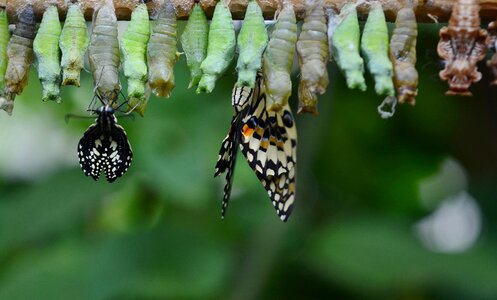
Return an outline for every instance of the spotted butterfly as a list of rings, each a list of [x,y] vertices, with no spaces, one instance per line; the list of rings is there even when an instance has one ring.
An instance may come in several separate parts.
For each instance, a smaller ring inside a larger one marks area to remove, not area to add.
[[[239,146],[249,165],[254,171],[266,190],[281,220],[287,221],[291,213],[295,196],[295,174],[297,135],[296,128],[291,111],[288,104],[284,105],[281,111],[274,112],[267,109],[266,97],[261,77],[259,76],[255,89],[244,87],[235,87],[233,93],[232,100],[235,111],[228,134],[223,141],[216,166],[215,177],[226,171],[226,181],[222,206],[222,218],[225,215],[230,195],[236,158],[237,146]]]
[[[123,175],[128,169],[132,160],[132,150],[123,127],[117,124],[117,119],[114,114],[114,109],[112,103],[104,102],[102,106],[92,111],[98,115],[96,122],[88,128],[79,142],[78,149],[78,155],[81,167],[86,176],[91,176],[94,180],[98,180],[102,169],[108,182],[112,182]]]

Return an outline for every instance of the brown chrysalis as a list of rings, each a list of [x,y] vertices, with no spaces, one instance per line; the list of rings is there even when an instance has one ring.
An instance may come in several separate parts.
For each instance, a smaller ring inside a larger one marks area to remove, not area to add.
[[[449,84],[449,89],[446,94],[449,95],[456,95],[471,96],[469,89],[470,85],[474,82],[478,82],[482,76],[480,72],[478,72],[476,64],[485,57],[487,50],[487,44],[488,36],[486,30],[480,28],[480,23],[479,12],[480,8],[478,0],[459,0],[454,5],[450,20],[447,27],[443,27],[440,31],[440,39],[437,49],[439,55],[445,62],[445,69],[438,74],[442,80],[447,80]]]
[[[489,40],[489,47],[494,53],[490,60],[487,61],[487,65],[492,73],[494,78],[494,80],[489,84],[493,85],[497,85],[497,31],[497,21],[493,21],[495,22],[491,22],[488,26]]]
[[[416,61],[417,24],[415,15],[412,7],[405,7],[398,11],[395,23],[395,28],[390,43],[390,58],[394,67],[394,83],[396,91],[396,96],[400,104],[406,102],[415,105],[415,97],[417,94],[418,78],[418,74],[415,67]]]

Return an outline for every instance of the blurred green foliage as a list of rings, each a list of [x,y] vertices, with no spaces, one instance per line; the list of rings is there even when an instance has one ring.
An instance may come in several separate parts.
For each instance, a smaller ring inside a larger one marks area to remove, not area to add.
[[[183,56],[176,67],[177,85],[170,100],[151,98],[145,117],[118,119],[127,130],[134,152],[134,161],[128,173],[113,184],[86,178],[78,167],[76,151],[77,141],[92,120],[72,119],[68,125],[63,120],[66,113],[83,114],[92,96],[91,76],[83,74],[81,88],[64,87],[62,104],[40,102],[41,89],[35,73],[31,71],[28,88],[16,101],[13,117],[1,114],[0,186],[0,299],[391,299],[497,299],[497,192],[497,102],[495,89],[488,87],[489,75],[483,65],[484,80],[474,86],[474,98],[445,97],[446,85],[438,79],[439,63],[435,50],[438,37],[438,26],[421,25],[420,32],[418,68],[421,75],[416,107],[400,106],[392,119],[380,120],[375,108],[382,101],[375,94],[369,77],[368,92],[350,91],[333,63],[330,68],[331,83],[328,92],[320,98],[319,116],[296,116],[299,136],[297,200],[293,216],[286,225],[279,221],[262,187],[243,159],[238,160],[231,205],[226,220],[219,219],[223,180],[212,178],[220,143],[227,132],[231,117],[230,96],[235,79],[234,72],[221,79],[213,93],[199,96],[187,89],[188,73]],[[447,157],[461,165],[467,179],[447,182],[440,179],[427,190],[435,202],[455,191],[465,189],[477,200],[483,221],[481,234],[468,250],[457,253],[436,253],[425,247],[413,228],[416,223],[437,208],[423,205],[420,186],[439,172],[441,164]],[[54,142],[53,136],[61,136],[61,142]],[[296,104],[294,89],[292,104]]]

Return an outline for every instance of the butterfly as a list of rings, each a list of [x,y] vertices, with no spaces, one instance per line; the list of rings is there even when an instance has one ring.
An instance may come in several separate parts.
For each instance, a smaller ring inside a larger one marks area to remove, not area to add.
[[[86,176],[91,176],[94,180],[98,180],[103,169],[106,178],[108,182],[112,182],[123,175],[128,169],[132,160],[133,153],[125,131],[123,127],[117,124],[117,119],[114,113],[118,108],[114,109],[113,102],[103,101],[97,96],[101,100],[102,104],[98,109],[92,111],[98,116],[95,122],[88,128],[79,142],[78,147],[78,155],[81,168]]]
[[[226,181],[221,214],[224,219],[230,196],[238,146],[240,148],[248,163],[265,188],[276,211],[281,220],[287,221],[292,211],[295,197],[295,175],[297,136],[296,127],[289,105],[285,104],[280,111],[271,111],[267,109],[266,96],[261,76],[259,75],[255,88],[234,86],[232,101],[235,111],[228,134],[223,140],[215,170],[215,177],[226,172]]]

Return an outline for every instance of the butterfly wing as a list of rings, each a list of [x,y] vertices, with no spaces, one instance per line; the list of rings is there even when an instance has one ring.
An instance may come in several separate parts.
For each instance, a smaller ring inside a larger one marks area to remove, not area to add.
[[[266,108],[266,99],[261,82],[259,82],[260,93],[256,93],[257,97],[252,103],[251,108],[247,115],[243,118],[240,130],[241,134],[240,145],[241,150],[250,166],[254,171],[266,190],[279,216],[283,221],[287,220],[291,213],[293,206],[295,195],[295,176],[297,133],[292,113],[288,104],[285,104],[280,111],[269,112]]]
[[[249,108],[247,105],[254,94],[254,90],[247,87],[234,87],[232,95],[232,104],[235,110],[235,114],[232,119],[229,132],[222,143],[215,169],[215,177],[226,172],[226,182],[224,188],[224,192],[222,204],[221,216],[223,219],[226,213],[230,197],[236,160],[238,146],[240,139],[240,127],[243,115],[247,112]]]
[[[131,163],[132,157],[132,151],[123,127],[114,123],[110,130],[102,131],[102,126],[97,122],[89,127],[81,139],[78,146],[78,155],[81,167],[86,176],[91,176],[94,180],[98,180],[101,172],[104,170],[107,181],[112,182],[123,175],[127,170]]]
[[[94,180],[98,180],[104,165],[104,159],[101,150],[103,133],[100,126],[95,123],[90,126],[86,131],[83,136],[80,140],[78,146],[78,154],[80,165],[83,171],[86,176],[91,176]]]
[[[104,143],[107,147],[103,150],[106,152],[105,170],[104,168],[106,178],[108,182],[112,182],[123,175],[128,169],[132,161],[133,153],[126,134],[124,129],[122,126],[115,124],[112,128],[110,133],[107,137],[107,141]]]

